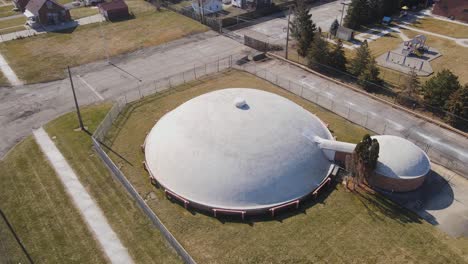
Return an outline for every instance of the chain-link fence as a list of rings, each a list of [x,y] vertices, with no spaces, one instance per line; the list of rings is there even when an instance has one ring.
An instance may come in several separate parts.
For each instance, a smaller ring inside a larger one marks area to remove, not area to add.
[[[468,164],[460,159],[447,153],[433,145],[430,139],[424,140],[412,133],[411,129],[405,129],[398,124],[393,123],[374,114],[357,108],[349,104],[344,105],[335,101],[334,98],[327,94],[319,91],[315,91],[305,86],[304,84],[298,83],[291,79],[280,76],[265,69],[260,69],[254,64],[245,64],[241,66],[235,65],[233,67],[249,72],[295,94],[324,108],[333,112],[338,115],[343,117],[350,121],[378,134],[394,135],[406,138],[420,147],[428,154],[432,161],[444,166],[449,169],[460,174],[466,178],[468,175]]]

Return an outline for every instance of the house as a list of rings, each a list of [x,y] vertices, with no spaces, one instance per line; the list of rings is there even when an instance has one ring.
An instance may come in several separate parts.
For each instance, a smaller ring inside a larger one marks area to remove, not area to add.
[[[433,14],[447,17],[466,22],[468,22],[468,1],[466,0],[437,0],[439,1],[434,1],[433,11],[432,12]]]
[[[194,11],[198,14],[200,14],[202,10],[205,16],[206,15],[213,13],[215,13],[223,10],[223,5],[222,0],[192,0],[192,7]]]
[[[24,14],[28,19],[27,23],[32,26],[37,24],[48,25],[52,25],[59,24],[65,22],[71,21],[70,11],[62,5],[58,3],[53,0],[30,0],[25,8]]]
[[[108,21],[114,21],[119,20],[126,19],[130,16],[128,7],[126,3],[122,0],[114,0],[114,1],[102,3],[98,5],[99,11]]]
[[[26,5],[28,4],[29,0],[13,0],[13,3],[16,9],[17,9],[21,12],[24,12],[25,10]]]

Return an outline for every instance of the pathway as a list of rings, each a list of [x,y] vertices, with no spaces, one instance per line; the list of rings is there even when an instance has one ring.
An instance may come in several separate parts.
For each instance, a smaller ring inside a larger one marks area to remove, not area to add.
[[[0,55],[0,69],[3,74],[7,79],[10,83],[10,84],[14,86],[21,85],[23,84],[21,80],[19,80],[19,79],[15,73],[8,64],[7,62],[1,54]]]
[[[456,20],[452,20],[446,17],[435,15],[432,12],[431,8],[429,8],[420,12],[419,13],[423,15],[420,17],[428,16],[439,20],[448,22],[465,26],[468,26],[468,23]]]
[[[116,234],[110,226],[101,210],[86,190],[64,157],[60,152],[43,128],[33,131],[34,136],[42,151],[45,154],[65,188],[67,193],[71,197],[74,204],[80,212],[85,221],[99,243],[107,257],[113,263],[134,263],[127,250],[122,244]]]
[[[21,17],[25,16],[21,13],[14,15],[5,17],[1,17],[0,20],[1,21],[9,20],[12,19]]]
[[[426,34],[453,41],[459,45],[464,47],[468,47],[468,39],[464,39],[451,37],[441,34],[435,33],[428,31],[419,29],[409,26],[405,25],[400,23],[401,24],[397,24],[398,26],[398,27],[411,30],[417,32]]]
[[[100,13],[95,15],[86,17],[73,21],[61,24],[62,25],[56,25],[50,26],[34,29],[29,29],[15,32],[6,34],[0,35],[0,42],[4,42],[9,41],[20,38],[24,38],[34,36],[38,34],[41,34],[53,31],[57,31],[75,27],[82,25],[106,21],[105,19]]]

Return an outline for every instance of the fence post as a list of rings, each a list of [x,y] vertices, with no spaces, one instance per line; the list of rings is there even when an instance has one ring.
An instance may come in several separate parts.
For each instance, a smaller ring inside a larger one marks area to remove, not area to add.
[[[207,73],[207,64],[205,63],[204,67],[205,71],[205,76]]]
[[[194,70],[195,81],[197,79],[196,72],[196,68],[194,63],[193,72]]]
[[[170,88],[172,88],[171,80],[170,76],[168,79],[169,87]]]
[[[385,135],[386,127],[387,129],[387,122],[385,122],[384,127],[382,134]]]
[[[368,117],[368,113],[366,113],[366,117],[364,127],[368,128],[367,127]]]
[[[348,105],[348,109],[347,118],[349,121],[350,117],[350,105]]]
[[[217,72],[219,72],[219,58],[218,56],[217,65]]]
[[[287,90],[291,91],[291,82],[292,81],[288,80],[288,87],[289,89]]]
[[[183,75],[184,85],[186,81],[185,80],[185,70],[182,74]]]
[[[140,85],[138,82],[137,86],[138,92],[139,90],[140,100],[142,98],[142,94],[140,89]]]

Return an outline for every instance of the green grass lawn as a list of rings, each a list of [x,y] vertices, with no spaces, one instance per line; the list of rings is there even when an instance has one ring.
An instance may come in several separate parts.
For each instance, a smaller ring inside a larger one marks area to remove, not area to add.
[[[162,191],[154,188],[149,182],[147,174],[141,166],[131,166],[114,155],[111,156],[143,197],[148,197],[152,193],[156,195],[154,199],[149,199],[148,203],[160,218],[198,263],[394,263],[461,263],[467,260],[467,254],[461,250],[468,249],[466,241],[449,238],[434,227],[381,196],[367,193],[356,194],[345,191],[341,186],[337,186],[330,192],[324,193],[316,202],[306,202],[298,212],[285,215],[275,219],[266,218],[249,220],[242,222],[217,219],[200,213],[190,212],[166,199]],[[117,121],[113,130],[109,134],[108,142],[112,144],[112,148],[133,164],[141,164],[143,157],[140,147],[148,131],[162,115],[195,96],[211,91],[228,87],[252,87],[276,93],[294,101],[332,125],[336,135],[343,140],[357,141],[366,131],[321,108],[267,82],[243,72],[229,71],[213,77],[175,88],[131,105]]]
[[[87,228],[79,213],[66,193],[59,179],[45,157],[40,150],[34,139],[30,136],[14,148],[0,163],[0,207],[35,263],[106,263],[98,245]],[[3,219],[0,216],[0,263],[29,263]]]
[[[0,9],[0,17],[6,17],[18,14],[22,14],[19,12],[13,11],[14,6],[12,5],[7,5],[5,6],[1,6]]]
[[[26,28],[24,27],[25,21],[26,23],[26,18],[22,16],[23,17],[19,17],[0,21],[0,34],[4,34],[13,32],[18,31],[25,30]]]
[[[51,137],[56,136],[55,143],[76,173],[81,182],[87,189],[104,213],[113,230],[117,233],[124,246],[128,248],[130,254],[137,263],[177,263],[181,262],[173,250],[169,248],[163,237],[123,188],[120,183],[116,181],[94,151],[90,137],[84,132],[73,131],[78,125],[75,113],[69,113],[47,124],[45,128]],[[89,131],[93,132],[109,109],[109,104],[82,108],[83,120]],[[141,166],[141,164],[134,164],[133,166]]]
[[[71,33],[49,33],[23,39],[10,41],[0,44],[0,52],[6,59],[19,78],[28,83],[41,82],[64,78],[66,65],[75,66],[106,58],[104,49],[106,45],[109,55],[113,56],[164,43],[192,34],[207,31],[206,27],[193,20],[181,15],[165,10],[158,12],[150,11],[142,12],[147,8],[146,2],[133,0],[128,2],[130,9],[137,11],[135,19],[112,23],[107,22],[102,24],[102,30],[106,44],[101,36],[101,29],[98,24],[80,26]],[[143,13],[137,13],[138,9]],[[32,59],[37,63],[31,63]],[[94,44],[89,45],[90,41]]]
[[[81,18],[98,14],[99,12],[98,8],[90,7],[78,7],[80,8],[76,8],[70,9],[70,14],[72,18],[73,19],[77,19]]]
[[[432,18],[422,18],[410,26],[423,30],[445,35],[452,37],[459,38],[468,38],[468,26],[458,24],[440,20]]]

